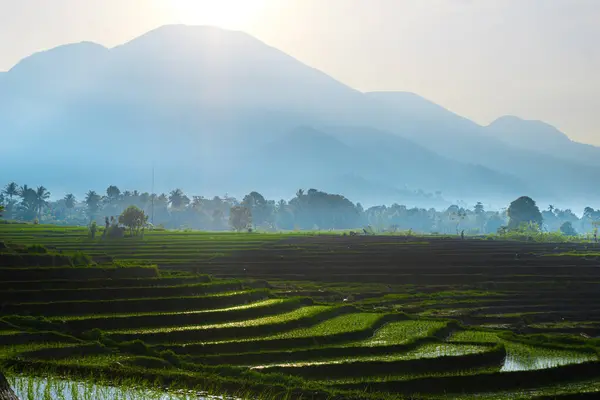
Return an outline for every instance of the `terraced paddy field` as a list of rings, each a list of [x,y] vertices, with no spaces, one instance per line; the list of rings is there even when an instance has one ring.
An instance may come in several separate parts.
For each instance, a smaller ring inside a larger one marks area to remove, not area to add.
[[[586,243],[544,243],[426,237],[295,234],[251,234],[154,231],[141,238],[115,240],[89,239],[85,229],[42,226],[0,224],[0,355],[0,360],[16,392],[24,399],[74,398],[195,398],[226,394],[245,398],[366,399],[418,398],[600,398],[600,250]],[[75,252],[91,254],[93,265],[79,266]],[[45,250],[27,247],[45,245]]]

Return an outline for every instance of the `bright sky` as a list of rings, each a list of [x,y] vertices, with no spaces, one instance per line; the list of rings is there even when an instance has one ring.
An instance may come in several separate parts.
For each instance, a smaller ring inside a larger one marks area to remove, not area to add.
[[[600,145],[600,0],[0,0],[0,71],[8,70],[18,61],[34,52],[70,42],[93,41],[109,47],[122,43],[158,26],[171,23],[204,24],[244,31],[359,90],[397,90],[414,92],[484,125],[501,115],[510,114],[551,123],[577,140]]]

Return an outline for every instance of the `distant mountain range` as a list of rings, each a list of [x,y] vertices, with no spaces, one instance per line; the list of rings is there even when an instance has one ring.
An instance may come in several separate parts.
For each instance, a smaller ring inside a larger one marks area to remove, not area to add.
[[[291,197],[297,189],[310,187],[342,193],[355,201],[374,203],[418,203],[417,188],[429,193],[441,191],[444,199],[504,203],[524,193],[547,202],[574,205],[593,204],[600,193],[600,186],[594,184],[600,174],[600,148],[572,141],[554,127],[541,122],[503,116],[485,128],[417,95],[403,92],[359,92],[246,34],[217,28],[176,25],[161,27],[112,50],[93,43],[70,44],[30,56],[0,75],[0,139],[4,150],[0,165],[0,180],[44,185],[56,192],[98,190],[110,185],[150,191],[152,164],[156,167],[156,191],[164,191],[178,186],[192,193],[241,195],[254,189],[270,197]]]

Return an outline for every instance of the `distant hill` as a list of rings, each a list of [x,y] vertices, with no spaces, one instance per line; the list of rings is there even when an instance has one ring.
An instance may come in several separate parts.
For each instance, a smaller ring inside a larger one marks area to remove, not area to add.
[[[508,138],[517,130],[498,123],[485,128],[413,93],[395,92],[361,93],[244,33],[209,27],[175,25],[162,27],[113,49],[87,42],[67,45],[32,55],[0,75],[0,138],[7,155],[0,162],[0,179],[43,184],[48,187],[82,192],[92,188],[99,190],[109,184],[149,190],[151,165],[156,165],[158,192],[178,185],[190,192],[243,194],[252,189],[271,194],[290,193],[290,189],[311,186],[324,190],[339,190],[355,201],[402,201],[419,188],[427,192],[441,191],[449,199],[505,201],[521,194],[559,200],[590,201],[600,195],[600,188],[589,184],[600,169],[549,146],[547,152]],[[589,157],[599,149],[589,146]],[[573,146],[583,149],[587,146],[571,142]]]
[[[555,127],[542,121],[530,120],[525,120],[515,116],[504,116],[497,119],[485,128],[500,139],[511,145],[521,148],[534,151],[579,163],[584,163],[595,166],[600,166],[600,148],[591,145],[579,143],[571,140],[567,135],[559,130]]]

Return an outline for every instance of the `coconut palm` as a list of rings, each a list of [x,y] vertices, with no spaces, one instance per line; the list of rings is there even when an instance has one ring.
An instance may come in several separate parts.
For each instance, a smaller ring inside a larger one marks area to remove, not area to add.
[[[23,216],[25,220],[30,220],[34,219],[37,214],[37,198],[36,191],[26,185],[24,185],[18,189],[18,196],[22,199],[19,205]]]
[[[35,191],[35,206],[37,213],[39,219],[40,219],[43,211],[48,205],[48,201],[47,201],[50,197],[50,192],[43,186],[39,186]]]
[[[91,190],[86,193],[86,195],[85,202],[87,206],[90,219],[93,219],[96,215],[99,210],[100,206],[100,203],[102,199],[100,195],[98,195],[95,191]]]
[[[17,195],[22,198],[22,200],[26,198],[27,196],[31,194],[32,189],[28,187],[29,186],[25,184],[18,189]]]
[[[19,189],[18,185],[14,182],[10,182],[12,183],[7,184],[4,189],[3,192],[12,201],[14,196],[18,196],[19,194]]]
[[[115,201],[120,197],[121,193],[120,189],[116,186],[112,185],[106,189],[107,198],[109,201],[111,203]]]
[[[183,199],[186,197],[181,189],[176,189],[172,191],[171,191],[169,195],[169,201],[171,205],[172,208],[177,209],[181,208],[184,204],[185,200]]]
[[[72,194],[66,194],[64,198],[65,206],[69,211],[69,217],[72,217],[72,211],[76,204],[76,197]]]

